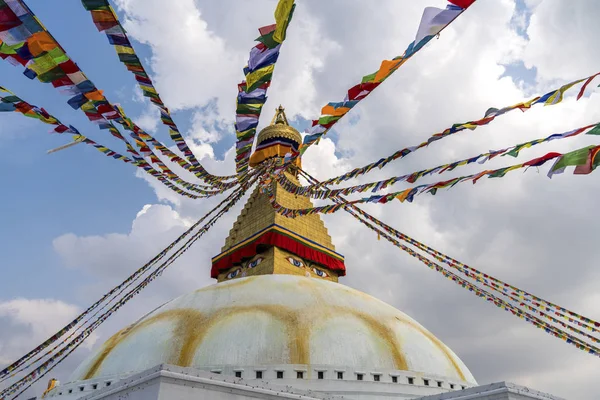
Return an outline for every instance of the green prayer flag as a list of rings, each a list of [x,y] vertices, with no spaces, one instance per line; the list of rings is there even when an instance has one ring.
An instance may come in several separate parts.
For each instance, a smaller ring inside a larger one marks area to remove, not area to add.
[[[374,82],[376,76],[378,72],[374,72],[374,73],[367,75],[363,77],[361,83],[367,83]]]
[[[274,32],[272,32],[265,35],[263,35],[255,40],[259,42],[266,46],[267,48],[272,49],[276,47],[279,43],[273,39]]]
[[[586,135],[600,135],[600,124],[596,125],[596,126],[586,133]]]
[[[4,54],[8,55],[17,53],[16,50],[23,46],[23,43],[18,43],[14,45],[9,45],[4,42],[3,42],[1,43],[0,44],[0,54]]]
[[[17,103],[22,101],[20,98],[14,95],[4,96],[0,101],[1,101],[5,103]]]
[[[236,113],[238,114],[242,114],[259,115],[261,111],[262,107],[262,105],[254,104],[238,104],[236,108]]]
[[[509,155],[516,158],[517,156],[518,158],[519,151],[523,148],[522,145],[519,145],[512,150],[511,151],[504,154],[502,156]]]
[[[342,117],[340,116],[322,116],[318,121],[319,125],[326,125],[332,122],[339,120]]]
[[[488,174],[488,177],[491,178],[503,177],[508,171],[508,169],[511,167],[506,167],[495,171],[492,173]]]
[[[52,82],[66,76],[66,73],[58,66],[56,66],[56,67],[39,75],[38,76],[39,81],[46,83]]]
[[[108,6],[108,1],[106,0],[81,0],[83,6],[86,10],[90,11],[104,8]]]
[[[553,172],[559,169],[564,168],[568,166],[576,166],[586,164],[588,156],[590,150],[596,146],[590,146],[585,148],[579,149],[565,154],[555,163],[550,172]]]

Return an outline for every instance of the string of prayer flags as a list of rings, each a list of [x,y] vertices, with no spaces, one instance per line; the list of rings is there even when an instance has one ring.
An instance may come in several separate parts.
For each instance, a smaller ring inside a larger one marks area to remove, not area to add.
[[[525,291],[482,272],[444,254],[400,232],[367,213],[355,206],[348,206],[354,211],[360,214],[364,218],[384,229],[386,233],[393,235],[397,238],[410,244],[425,252],[439,261],[446,264],[464,274],[464,275],[477,281],[504,295],[518,298],[519,303],[527,302],[532,304],[536,307],[549,312],[560,317],[567,322],[572,323],[585,329],[592,332],[600,332],[600,323],[566,309],[548,301],[540,298]],[[578,333],[582,334],[597,343],[600,342],[596,337],[588,336],[587,333],[579,331]],[[546,314],[546,317],[556,322],[552,316]],[[563,326],[563,322],[558,322]]]
[[[299,154],[303,154],[311,145],[316,143],[344,116],[355,106],[395,72],[409,59],[420,50],[476,1],[449,0],[449,3],[445,9],[430,7],[425,8],[415,39],[408,47],[402,55],[390,60],[383,60],[379,70],[371,74],[364,76],[361,82],[349,89],[343,102],[329,102],[321,111],[321,116],[312,122],[312,126],[307,130]]]
[[[436,167],[378,181],[337,189],[323,189],[325,183],[321,183],[317,185],[299,186],[292,182],[283,174],[277,174],[278,181],[283,189],[296,195],[302,195],[320,199],[331,198],[338,195],[346,195],[368,191],[377,192],[399,182],[403,182],[414,183],[418,180],[424,177],[436,173],[441,174],[476,162],[482,164],[498,156],[509,156],[517,157],[522,150],[542,143],[546,143],[555,140],[569,138],[579,135],[583,133],[590,135],[600,135],[600,123],[597,123],[559,134],[553,134],[545,138],[537,139],[503,149],[499,150],[494,150],[472,157],[446,164],[440,165]]]
[[[48,113],[45,109],[36,107],[24,101],[9,90],[1,86],[0,87],[0,112],[18,112],[27,117],[38,119],[42,122],[56,126],[50,131],[61,134],[67,132],[65,133],[80,134],[74,127],[62,124],[59,120]]]
[[[172,190],[181,195],[195,199],[210,197],[222,193],[221,189],[209,191],[201,189],[184,181],[167,168],[160,172],[150,166],[122,136],[118,129],[111,124],[108,129],[114,136],[125,141],[128,146],[128,151],[133,154],[133,159],[118,153],[80,134],[78,130],[71,125],[67,126],[43,109],[30,104],[17,96],[9,90],[0,86],[0,112],[12,111],[21,113],[25,116],[37,119],[45,123],[57,126],[50,132],[60,133],[69,133],[73,135],[74,141],[86,143],[94,147],[107,156],[117,160],[132,164],[143,169],[149,174],[153,176]],[[171,180],[187,189],[202,194],[196,195],[189,193],[170,182]]]
[[[353,204],[368,203],[385,204],[395,199],[403,202],[405,201],[412,202],[415,196],[425,193],[436,194],[438,189],[451,188],[460,183],[471,181],[475,184],[480,179],[485,176],[489,178],[499,178],[504,177],[507,173],[518,169],[541,166],[550,160],[559,159],[566,156],[569,157],[569,153],[564,155],[556,152],[550,152],[543,156],[532,159],[527,162],[493,170],[486,170],[475,174],[454,178],[450,180],[438,182],[433,184],[426,184],[406,189],[405,190],[384,195],[374,195],[366,198],[349,201],[345,204]],[[302,209],[293,209],[287,208],[276,202],[271,186],[278,183],[270,179],[268,184],[261,182],[260,186],[262,191],[268,196],[272,206],[278,213],[288,218],[294,218],[300,216],[315,214],[330,214],[338,211],[344,207],[344,204],[336,204]],[[593,171],[600,161],[597,150],[600,146],[597,146],[590,149],[585,161],[585,163],[575,164],[581,168],[587,173]]]
[[[376,232],[379,240],[382,235],[388,240],[411,255],[417,258],[424,263],[458,283],[462,282],[462,287],[467,287],[468,283],[442,267],[434,263],[400,243],[396,240],[387,234],[393,234],[403,240],[415,245],[419,244],[423,247],[416,246],[422,250],[430,248],[417,242],[380,221],[374,217],[351,204],[345,202],[343,209],[355,217],[357,220]],[[480,275],[469,274],[455,264],[459,264],[469,268],[471,268],[432,249],[431,250],[436,253],[435,258],[462,272],[468,277],[477,281],[507,297],[521,306],[540,315],[545,318],[564,327],[569,330],[592,339],[596,343],[598,339],[580,330],[566,324],[550,315],[543,312],[545,310],[562,317],[570,322],[574,322],[572,319],[550,308],[534,302],[535,307],[525,304],[517,298],[523,299],[523,296],[514,292],[507,294],[506,289],[498,291],[497,286],[493,281],[489,283],[487,279],[479,277],[482,274],[475,270]],[[579,348],[592,354],[598,354],[598,348],[581,341],[558,328],[548,325],[538,319],[538,323],[533,323],[538,327],[544,328],[546,332],[552,333],[555,336],[564,338],[569,343],[574,343]],[[385,229],[385,233],[361,218],[355,211],[359,213],[370,222],[373,222]],[[480,292],[479,296],[482,297],[480,293],[486,293],[493,298],[495,297],[473,285],[469,285],[469,291],[475,290]],[[318,184],[319,182],[303,171],[299,170],[308,180]],[[575,321],[579,326],[582,326],[589,330],[594,330],[594,328],[579,322]],[[337,196],[333,199],[338,203],[345,201],[342,197]],[[517,315],[513,310],[509,310],[506,306],[504,308],[512,312]],[[551,332],[546,328],[551,328],[555,331]],[[588,322],[594,322],[583,317]],[[564,311],[569,311],[562,308],[560,309]],[[505,286],[511,286],[504,283]],[[579,316],[573,313],[572,315]],[[555,306],[551,303],[548,304]]]
[[[207,232],[217,221],[220,217],[226,213],[242,198],[246,191],[244,187],[240,187],[237,191],[232,193],[226,200],[225,206],[203,226],[185,243],[173,254],[138,284],[128,292],[86,328],[76,337],[69,342],[61,349],[55,353],[47,360],[38,366],[31,372],[17,382],[0,392],[0,399],[17,393],[17,396],[22,393],[34,383],[40,379],[57,365],[83,343],[85,339],[107,319],[159,276],[179,257],[188,250],[190,246]],[[216,211],[222,203],[207,214],[202,220]]]
[[[364,224],[361,217],[383,229],[389,234],[423,251],[441,262],[462,273],[466,276],[479,282],[506,296],[511,296],[512,299],[517,298],[518,303],[528,302],[538,309],[522,304],[522,305],[537,312],[541,309],[559,317],[568,322],[595,333],[600,332],[600,323],[578,314],[534,295],[475,269],[416,240],[386,224],[354,205],[348,204],[345,210]],[[310,182],[317,184],[321,183],[298,167],[297,171]],[[342,196],[333,196],[335,202],[347,202]],[[587,333],[579,331],[578,333],[590,338],[597,343],[598,339],[594,337],[590,337]],[[555,321],[553,316],[542,313],[546,318]],[[379,240],[381,236],[381,231],[377,231]],[[557,322],[561,325],[566,326],[561,322]]]
[[[132,164],[142,169],[147,173],[155,178],[174,192],[191,199],[198,199],[212,197],[224,193],[220,190],[212,191],[206,191],[192,186],[178,177],[176,176],[168,175],[153,168],[144,158],[137,156],[129,158],[111,150],[108,148],[84,136],[77,137],[77,139],[96,148],[99,151],[107,156]],[[182,189],[174,184],[174,182],[182,186],[186,189],[201,194],[194,194]]]
[[[236,121],[235,125],[237,142],[236,143],[236,171],[239,177],[247,172],[253,143],[262,109],[267,99],[266,94],[271,82],[275,65],[278,59],[281,46],[286,36],[286,32],[293,15],[295,7],[294,0],[279,0],[277,7],[274,14],[276,22],[275,24],[259,28],[260,37],[256,39],[259,43],[251,49],[248,64],[244,69],[245,80],[238,85],[238,90],[236,110]]]
[[[193,224],[190,228],[160,252],[151,260],[133,273],[118,285],[105,294],[96,302],[89,307],[73,320],[41,344],[7,367],[0,371],[0,381],[5,380],[30,367],[52,353],[58,346],[74,336],[80,328],[87,324],[110,302],[109,298],[119,296],[154,265],[165,257],[176,246],[197,229],[200,225],[204,221],[217,210],[225,206],[226,213],[233,205],[225,205],[232,200],[235,193],[222,201],[204,216]],[[81,327],[73,332],[58,345],[42,356],[33,361],[27,362],[28,361],[62,337],[74,328],[89,315],[100,306],[100,310],[83,322]],[[249,178],[254,179],[258,173],[249,176]]]
[[[432,261],[410,248],[404,245],[380,229],[370,224],[353,213],[350,209],[345,209],[350,213],[360,222],[401,249],[433,270],[439,272],[445,277],[449,279],[478,296],[485,299],[498,307],[507,311],[540,329],[592,355],[600,356],[600,349],[564,331],[558,327],[550,324],[542,320],[518,307],[521,307],[534,312],[576,333],[586,336],[593,337],[575,328],[560,321],[538,309],[530,306],[519,301],[512,296],[508,295],[509,300],[515,301],[517,305],[513,304],[498,297],[451,272],[442,266]],[[484,283],[484,286],[490,287],[488,284]]]
[[[96,124],[101,129],[111,130],[111,124],[113,120],[122,125],[129,131],[139,149],[150,155],[151,161],[157,164],[158,168],[170,174],[174,175],[159,158],[149,152],[149,147],[145,145],[140,136],[150,137],[122,114],[122,109],[113,105],[107,100],[102,91],[97,88],[68,56],[64,50],[39,21],[30,9],[21,0],[6,1],[0,0],[0,5],[11,22],[8,31],[0,32],[0,58],[7,60],[15,65],[22,65],[25,69],[24,74],[31,79],[37,78],[41,82],[50,83],[62,93],[72,97],[66,102],[75,109],[81,109],[92,123]],[[196,176],[210,182],[219,189],[225,190],[237,185],[237,180],[224,184],[206,171],[197,166],[195,172]],[[119,139],[126,141],[122,136],[118,134]]]
[[[184,155],[194,168],[202,168],[199,162],[191,151],[179,130],[168,109],[162,100],[150,77],[145,70],[130,41],[114,10],[108,0],[81,0],[83,7],[90,12],[93,21],[99,31],[105,33],[110,44],[114,47],[119,59],[134,76],[144,96],[149,98],[152,103],[159,108],[161,120],[168,128],[172,139],[176,144],[178,148]],[[223,181],[235,178],[235,176],[225,176],[219,177],[215,176],[213,179]],[[157,145],[164,147],[160,144]]]
[[[478,271],[467,266],[424,245],[417,242],[387,225],[354,205],[345,203],[343,209],[352,215],[360,222],[378,234],[378,241],[382,235],[392,243],[435,270],[472,291],[479,291],[479,297],[484,292],[488,298],[496,299],[493,295],[471,284],[412,250],[388,235],[391,234],[414,245],[421,250],[425,247],[433,252],[436,259],[447,264],[463,273],[468,277],[498,292],[517,304],[571,331],[588,338],[597,343],[599,339],[565,323],[544,312],[546,310],[565,319],[589,330],[596,331],[593,327],[574,320],[559,312],[545,306],[548,304],[552,307],[559,307],[551,303],[542,304],[533,302],[534,306],[523,303],[522,299],[526,299],[522,294],[527,293],[500,281],[496,280],[506,287],[512,288],[521,293],[509,292],[505,289],[500,290],[499,285],[494,283],[495,277],[488,281],[489,276],[482,274]],[[554,326],[549,325],[538,319],[535,325],[556,336],[564,339],[569,343],[573,343],[580,349],[590,353],[598,355],[599,349],[594,346],[584,342]],[[508,303],[503,308],[516,314],[513,310],[522,313],[524,312]],[[587,322],[595,322],[560,307],[561,310],[566,311],[577,317],[582,318]],[[303,175],[310,181],[317,183],[315,179],[306,173],[300,170]],[[472,274],[463,270],[459,265],[463,266],[476,272],[476,274]],[[335,201],[339,203],[345,201],[342,197],[335,196]],[[372,222],[383,228],[385,232],[368,223]],[[544,302],[543,300],[528,294],[534,298]],[[366,220],[362,219],[357,213],[361,214]],[[514,307],[510,311],[507,306]],[[548,328],[552,328],[553,332],[549,332]],[[433,255],[428,250],[428,254]],[[523,318],[529,321],[529,318]],[[498,305],[497,301],[493,302]]]
[[[338,184],[344,181],[352,179],[370,172],[376,168],[381,169],[391,162],[398,159],[403,158],[409,154],[428,146],[432,143],[448,136],[453,135],[465,130],[474,130],[481,126],[489,124],[497,117],[515,110],[528,111],[534,104],[543,104],[546,106],[558,104],[563,99],[564,93],[578,83],[586,81],[580,90],[577,99],[581,98],[589,83],[600,74],[599,72],[586,78],[576,80],[557,89],[553,90],[542,96],[537,96],[527,101],[501,108],[489,108],[482,119],[461,123],[455,123],[450,127],[439,133],[434,134],[425,141],[418,145],[407,147],[394,153],[386,158],[382,158],[375,162],[369,164],[362,167],[356,168],[342,175],[324,181],[319,185]]]

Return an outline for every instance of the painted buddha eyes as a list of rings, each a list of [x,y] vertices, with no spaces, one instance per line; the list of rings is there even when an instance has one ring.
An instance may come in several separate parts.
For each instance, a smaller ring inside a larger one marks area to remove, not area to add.
[[[300,268],[304,268],[306,266],[304,262],[292,257],[287,257],[286,259],[288,262],[296,267]],[[310,270],[316,275],[322,278],[324,278],[329,277],[328,273],[324,271],[317,268],[311,267]],[[307,276],[309,276],[308,272],[306,272]]]
[[[326,277],[328,277],[328,274],[324,271],[320,270],[316,268],[312,268],[313,271],[317,276],[325,278]]]
[[[264,259],[261,257],[260,257],[255,260],[249,263],[248,262],[247,268],[250,269],[254,268],[260,264]]]
[[[259,257],[245,265],[243,268],[237,268],[234,270],[228,273],[225,277],[225,279],[233,279],[237,277],[244,276],[246,276],[246,273],[242,270],[248,269],[252,269],[258,266],[264,259],[263,257]]]
[[[241,268],[240,270],[239,268],[233,271],[232,271],[226,275],[226,279],[232,279],[236,277],[241,273]]]
[[[289,262],[293,265],[297,267],[301,268],[305,266],[303,262],[296,259],[292,257],[287,257],[288,262]]]

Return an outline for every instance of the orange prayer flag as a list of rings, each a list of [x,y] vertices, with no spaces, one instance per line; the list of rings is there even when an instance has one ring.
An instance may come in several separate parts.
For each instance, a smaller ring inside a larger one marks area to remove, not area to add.
[[[87,99],[96,101],[100,101],[104,99],[103,92],[104,91],[98,90],[92,92],[86,93],[84,95]]]
[[[100,31],[105,30],[117,25],[118,23],[117,19],[112,10],[92,10],[91,13],[94,23]]]
[[[50,35],[48,32],[43,31],[32,34],[27,40],[29,50],[33,57],[37,57],[43,53],[54,49],[59,46]]]
[[[374,82],[381,82],[386,79],[389,75],[402,65],[403,59],[399,60],[384,60],[381,65],[379,70],[375,76]]]
[[[344,116],[350,109],[351,108],[345,107],[338,107],[337,109],[330,105],[327,105],[321,109],[321,115],[334,116]]]
[[[396,194],[396,199],[401,200],[399,201],[404,202],[410,193],[413,189],[412,187],[401,192],[397,195]]]

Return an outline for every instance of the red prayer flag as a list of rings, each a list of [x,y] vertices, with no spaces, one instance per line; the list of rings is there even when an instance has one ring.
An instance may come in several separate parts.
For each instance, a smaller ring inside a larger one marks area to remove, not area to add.
[[[266,26],[259,28],[259,32],[261,36],[263,36],[275,31],[276,27],[276,24],[271,24],[273,25]]]
[[[97,109],[99,113],[103,114],[115,111],[113,107],[107,104],[99,104],[101,105],[97,106]]]
[[[462,8],[465,9],[472,5],[475,1],[476,0],[448,0],[450,3]]]
[[[59,125],[53,130],[58,133],[62,133],[68,130],[69,128],[67,126],[63,125]]]
[[[23,101],[22,102],[16,103],[15,106],[18,111],[24,114],[33,109],[33,106]]]
[[[22,24],[21,20],[19,19],[9,6],[5,5],[4,7],[0,7],[0,32],[4,32]]]
[[[583,96],[586,89],[589,84],[593,81],[596,76],[600,75],[600,73],[596,73],[596,74],[591,76],[584,84],[581,89],[576,99],[577,100],[578,100]]]
[[[348,97],[349,101],[356,100],[362,92],[367,91],[365,92],[370,92],[380,85],[381,82],[369,82],[367,83],[363,83],[356,85],[350,89],[348,91]],[[364,94],[363,96],[360,97],[364,97]]]
[[[65,73],[66,74],[70,74],[78,72],[80,72],[80,70],[76,64],[71,60],[68,60],[58,65]]]
[[[546,161],[562,156],[562,154],[560,153],[555,152],[551,152],[541,157],[536,158],[527,162],[522,165],[527,166],[539,166],[545,163]]]
[[[56,88],[69,85],[74,85],[74,84],[69,77],[65,76],[57,79],[51,82],[52,86]]]

